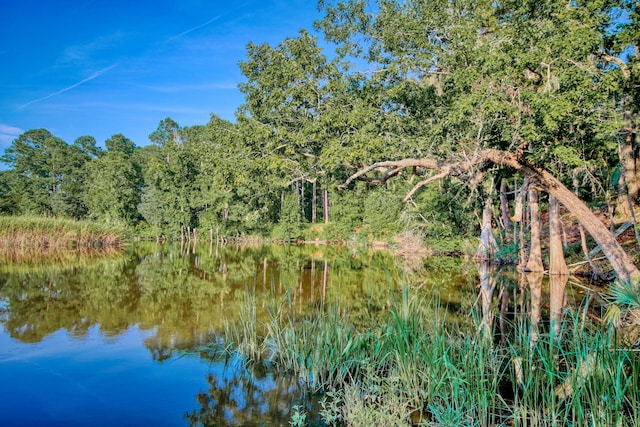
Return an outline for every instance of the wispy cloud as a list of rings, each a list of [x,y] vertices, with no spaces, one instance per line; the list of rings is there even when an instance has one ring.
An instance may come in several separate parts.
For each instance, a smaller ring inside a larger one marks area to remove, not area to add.
[[[186,35],[190,33],[206,26],[219,19],[221,17],[217,16],[210,19],[204,23],[191,28],[167,39],[166,42],[169,42],[177,39]]]
[[[88,43],[71,45],[66,48],[63,53],[56,62],[56,67],[61,68],[67,67],[90,66],[94,64],[97,57],[101,57],[122,45],[126,40],[126,34],[121,31],[117,31],[110,34],[98,37]]]
[[[238,85],[236,82],[227,82],[223,83],[205,83],[183,84],[150,85],[141,85],[140,87],[156,92],[163,93],[170,93],[193,92],[224,90],[236,90]]]
[[[33,104],[53,97],[73,89],[79,86],[96,78],[117,66],[117,63],[97,71],[90,76],[70,86],[66,87],[62,89],[39,98],[33,100],[19,106],[18,109],[23,109]]]
[[[117,102],[98,102],[88,101],[90,102],[73,103],[69,104],[65,103],[53,103],[47,104],[46,109],[59,112],[61,111],[70,112],[81,112],[97,108],[103,112],[107,111],[114,117],[124,112],[129,118],[132,116],[129,112],[136,114],[146,112],[156,112],[156,111],[180,114],[203,114],[207,115],[211,112],[210,108],[201,107],[185,106],[178,104],[162,104],[137,102],[129,102],[125,104]]]
[[[16,127],[11,126],[4,124],[0,124],[0,146],[2,147],[9,146],[13,140],[19,136],[20,134],[24,133],[24,130]]]

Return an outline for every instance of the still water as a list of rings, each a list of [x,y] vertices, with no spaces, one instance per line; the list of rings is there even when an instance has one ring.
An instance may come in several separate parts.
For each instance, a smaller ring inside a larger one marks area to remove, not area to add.
[[[237,320],[248,293],[256,295],[259,322],[266,314],[266,306],[287,297],[297,312],[330,305],[347,311],[363,328],[400,296],[402,286],[409,286],[424,298],[437,298],[455,316],[468,312],[478,300],[478,271],[453,258],[431,258],[417,261],[393,256],[387,252],[323,246],[263,246],[185,247],[142,242],[115,253],[81,254],[0,254],[0,424],[9,426],[140,425],[169,426],[192,425],[288,425],[293,406],[312,400],[295,378],[272,377],[268,372],[249,372],[235,359],[205,351],[213,343],[219,344],[226,324]]]

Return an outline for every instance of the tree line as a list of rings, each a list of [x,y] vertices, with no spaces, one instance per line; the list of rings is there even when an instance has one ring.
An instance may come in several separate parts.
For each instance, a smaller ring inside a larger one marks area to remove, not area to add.
[[[348,193],[337,188],[359,170],[385,160],[429,158],[455,165],[493,149],[513,154],[532,167],[545,169],[585,201],[624,216],[632,215],[640,187],[637,134],[640,81],[638,1],[623,0],[564,1],[554,0],[501,1],[477,0],[343,1],[321,0],[318,5],[324,16],[313,27],[326,39],[322,43],[306,30],[275,45],[250,43],[240,67],[245,79],[238,85],[245,97],[233,123],[213,115],[207,124],[183,127],[170,118],[163,119],[150,137],[152,144],[140,147],[120,133],[105,141],[106,150],[98,148],[95,139],[86,135],[69,144],[41,128],[20,134],[1,158],[10,168],[0,173],[0,212],[7,214],[34,214],[85,218],[137,227],[140,233],[175,238],[191,228],[227,236],[261,235],[279,238],[321,237],[329,239],[384,238],[411,228],[423,236],[449,239],[477,231],[486,196],[501,187],[510,207],[523,178],[520,170],[478,160],[464,175],[421,166],[385,169],[385,178],[358,176],[360,183]]]

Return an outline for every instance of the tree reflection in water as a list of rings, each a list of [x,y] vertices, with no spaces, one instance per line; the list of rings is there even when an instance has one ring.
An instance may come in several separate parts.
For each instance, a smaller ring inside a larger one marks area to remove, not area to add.
[[[390,305],[407,286],[421,299],[436,298],[447,311],[447,320],[468,322],[474,299],[475,266],[454,258],[433,257],[424,259],[419,270],[412,271],[388,253],[340,247],[302,247],[294,246],[220,247],[215,253],[204,250],[179,251],[175,245],[139,244],[120,254],[96,258],[66,259],[65,264],[41,263],[0,264],[0,323],[8,336],[21,343],[36,343],[62,329],[79,339],[94,327],[105,337],[117,337],[134,328],[146,331],[144,343],[154,361],[165,362],[186,353],[198,353],[201,359],[218,363],[225,358],[207,355],[203,347],[222,336],[227,322],[233,322],[241,316],[248,292],[253,292],[256,303],[256,324],[260,325],[269,319],[271,307],[278,307],[281,301],[288,299],[293,317],[304,317],[317,308],[336,306],[346,313],[357,330],[368,331],[388,314]],[[207,389],[196,394],[197,409],[187,413],[193,406],[181,406],[177,413],[195,425],[288,425],[294,406],[306,408],[307,420],[317,420],[315,399],[302,387],[297,378],[269,373],[256,364],[250,369],[237,367],[207,378]],[[552,277],[548,287],[542,276],[498,269],[493,265],[478,265],[480,279],[477,297],[482,309],[481,330],[505,344],[523,331],[539,331],[540,335],[526,334],[533,342],[548,332],[558,337],[564,306],[578,301],[565,291],[567,276]],[[195,391],[191,388],[186,395],[189,400]],[[197,387],[204,380],[199,373]]]
[[[489,263],[476,263],[479,279],[478,292],[482,310],[482,316],[479,330],[483,333],[494,333],[493,324],[496,310],[494,306],[494,292],[498,290],[497,298],[498,324],[499,329],[495,334],[500,337],[500,341],[504,344],[512,330],[508,327],[527,322],[531,347],[537,342],[540,332],[541,324],[544,324],[545,332],[551,334],[558,340],[561,332],[562,317],[565,306],[570,303],[579,304],[579,294],[568,300],[566,293],[566,287],[569,275],[546,275],[537,272],[517,273],[510,269],[500,269]],[[543,318],[543,310],[549,318],[548,324]]]
[[[295,407],[306,412],[309,427],[314,425],[314,420],[318,420],[319,399],[308,392],[299,378],[289,375],[274,375],[266,371],[264,365],[253,365],[249,369],[237,363],[231,363],[230,376],[219,376],[212,374],[207,375],[208,389],[197,394],[195,398],[200,408],[184,414],[191,426],[287,426]]]

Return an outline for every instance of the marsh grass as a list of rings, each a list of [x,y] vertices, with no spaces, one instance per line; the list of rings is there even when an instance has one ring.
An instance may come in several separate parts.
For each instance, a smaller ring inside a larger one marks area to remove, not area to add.
[[[22,249],[31,248],[43,249],[106,247],[118,246],[124,241],[125,229],[103,225],[88,221],[77,221],[69,219],[32,216],[0,216],[0,248],[5,250],[18,248]]]
[[[383,319],[368,330],[357,330],[346,313],[337,307],[316,310],[311,314],[295,316],[289,299],[273,304],[265,321],[260,323],[255,313],[255,297],[247,296],[245,318],[237,324],[228,326],[226,340],[249,363],[261,363],[273,370],[297,375],[305,381],[310,389],[324,393],[321,415],[327,425],[356,425],[491,426],[504,425],[527,426],[613,426],[640,425],[640,393],[638,352],[613,347],[611,333],[588,327],[577,317],[564,320],[558,335],[534,330],[527,320],[513,322],[513,337],[504,344],[496,344],[490,336],[477,333],[478,327],[448,322],[438,301],[417,300],[406,290]]]

